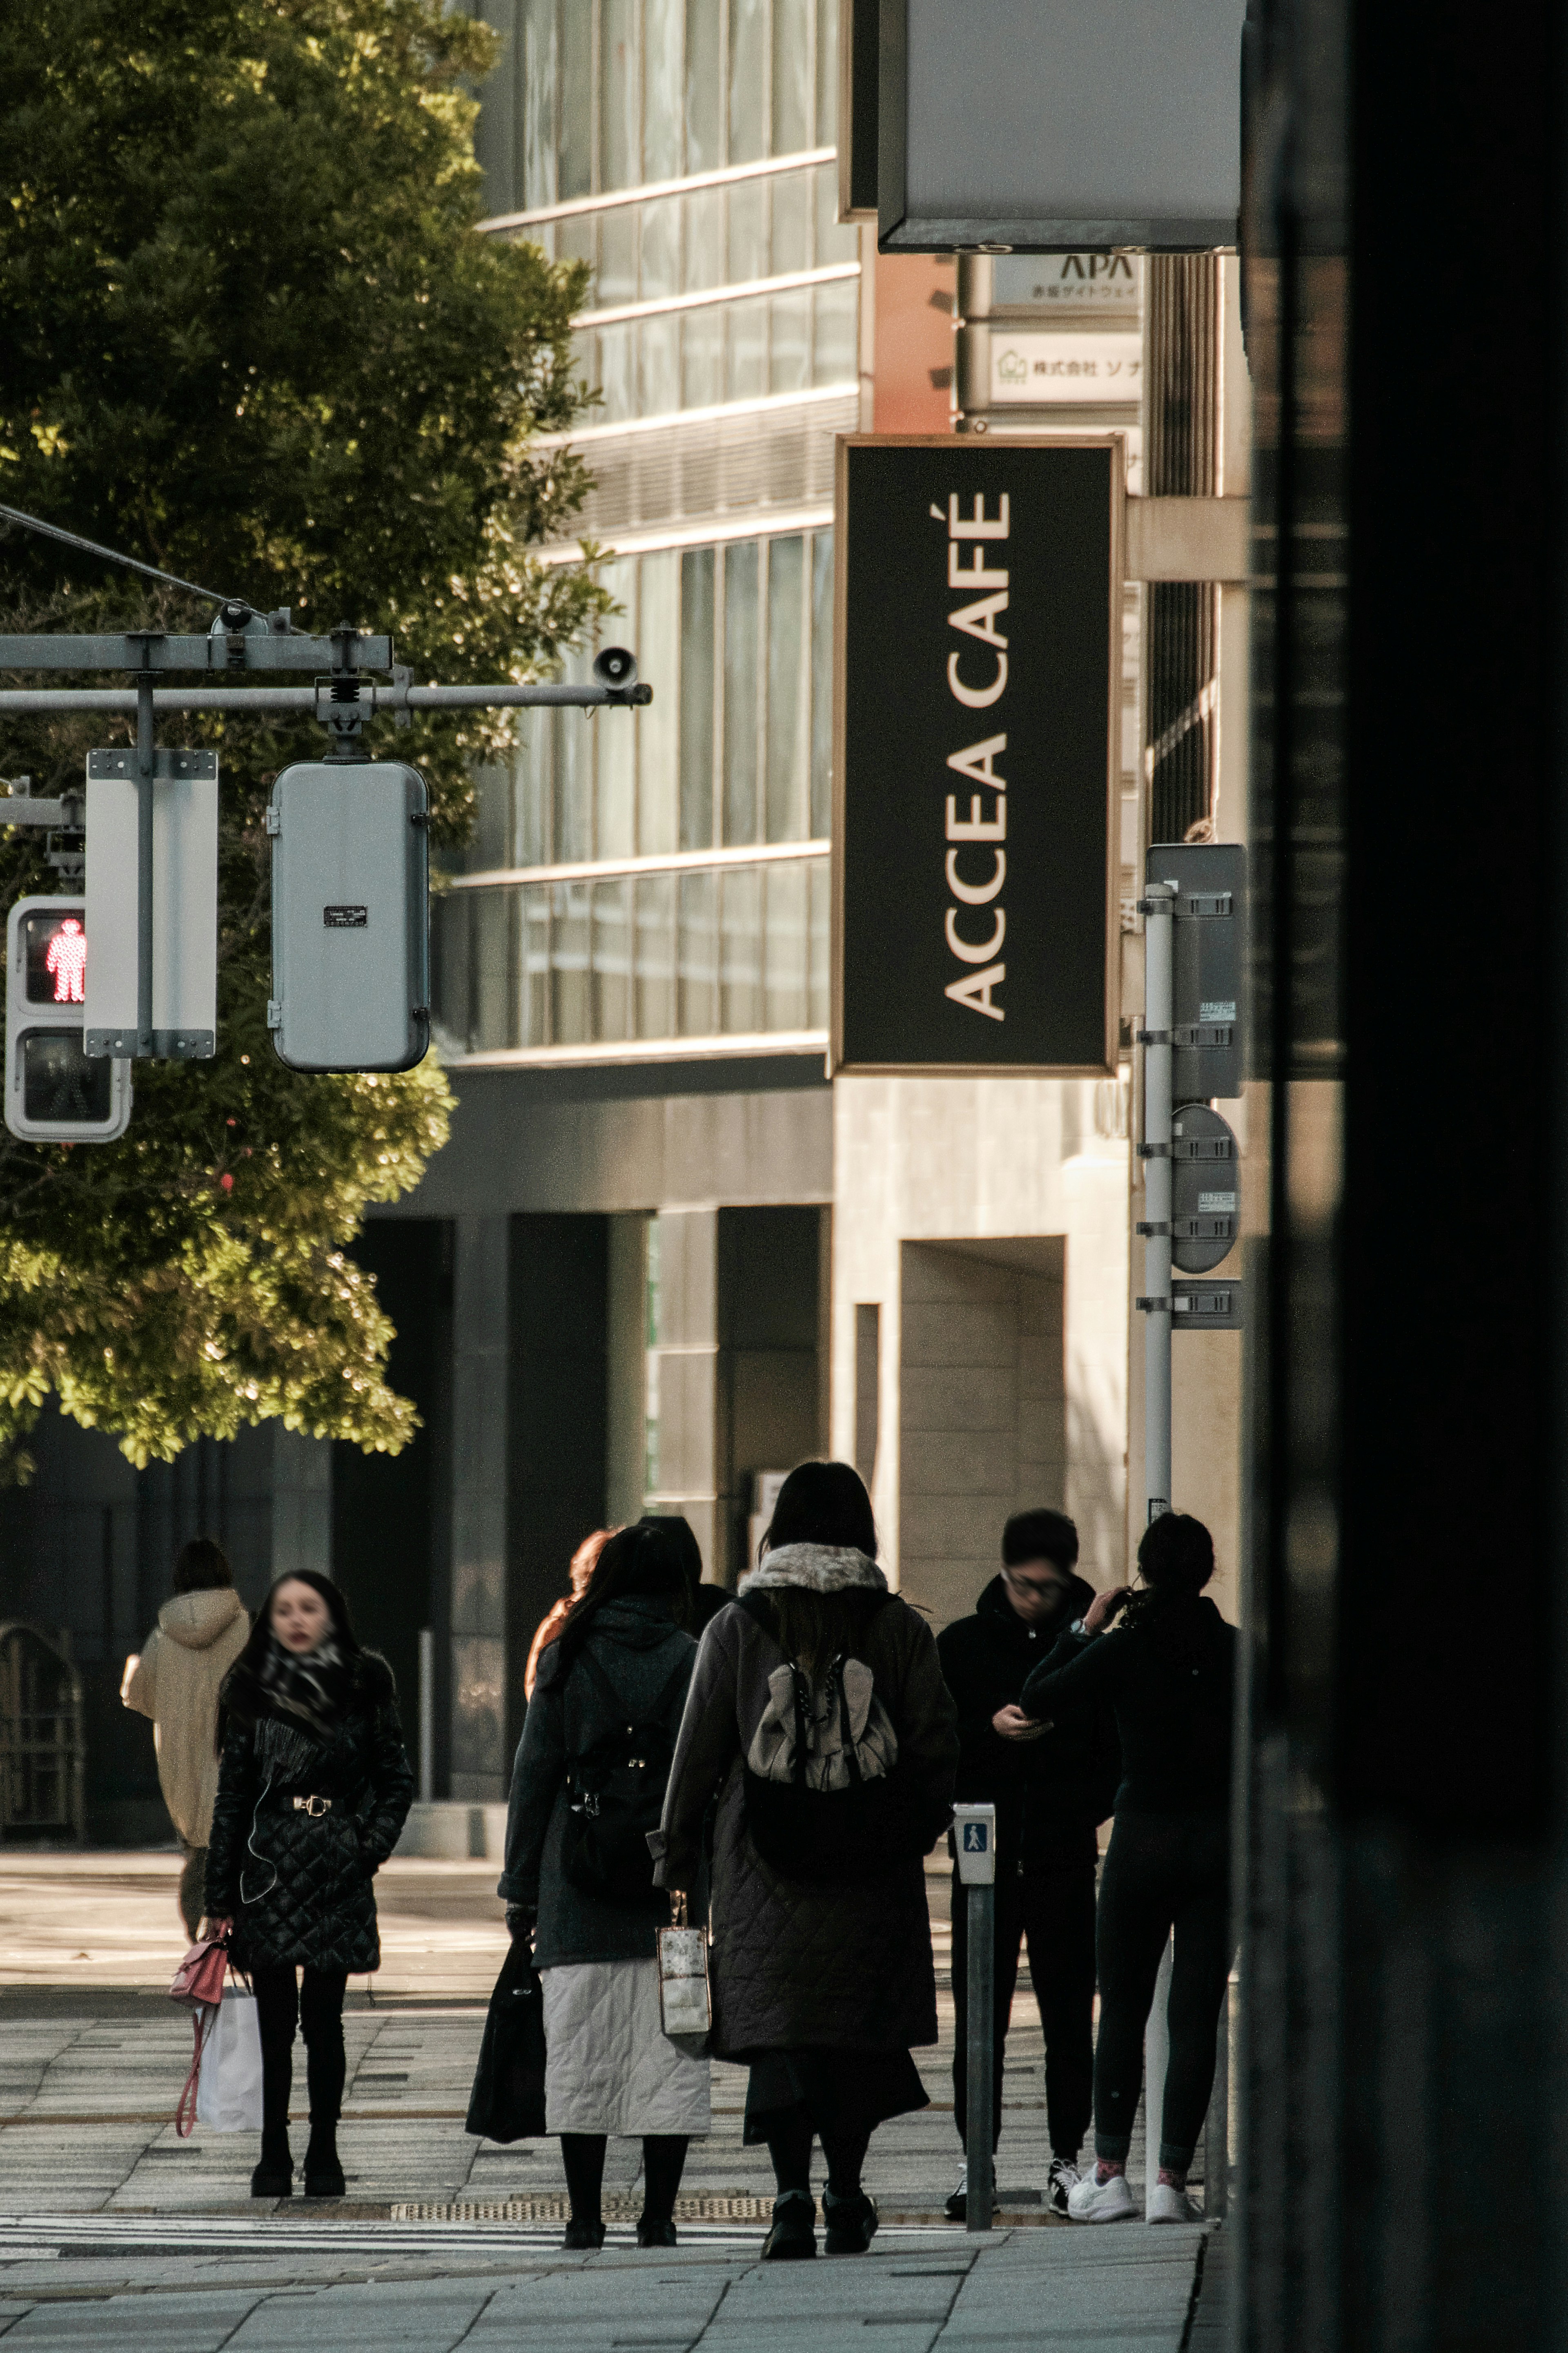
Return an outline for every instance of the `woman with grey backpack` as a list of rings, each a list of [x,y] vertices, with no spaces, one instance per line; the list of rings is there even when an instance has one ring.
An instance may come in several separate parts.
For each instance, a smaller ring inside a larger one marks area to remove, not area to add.
[[[710,2066],[663,2031],[655,1938],[670,1915],[668,1897],[656,1890],[647,1837],[657,1821],[698,1647],[685,1627],[691,1587],[685,1552],[667,1527],[640,1522],[611,1536],[554,1641],[543,1650],[513,1769],[504,1870],[499,1886],[513,1936],[531,1936],[543,1989],[546,2130],[560,2137],[572,2207],[564,2246],[591,2253],[604,2243],[601,2196],[607,2136],[642,2138],[645,2200],[637,2242],[647,2248],[675,2245],[674,2205],[689,2137],[710,2130]]]
[[[857,1472],[840,1462],[801,1464],[782,1486],[757,1567],[703,1634],[655,1851],[662,1885],[694,1892],[701,1862],[704,1814],[719,1789],[713,1859],[713,2052],[751,2065],[743,2138],[768,2145],[778,2189],[764,2260],[816,2255],[812,2147],[819,2137],[826,2164],[826,2253],[864,2253],[878,2223],[860,2176],[871,2132],[883,2120],[929,2105],[910,2049],[937,2042],[935,1986],[922,1860],[947,1827],[958,1756],[957,1718],[925,1620],[890,1592],[879,1567],[870,1501]]]

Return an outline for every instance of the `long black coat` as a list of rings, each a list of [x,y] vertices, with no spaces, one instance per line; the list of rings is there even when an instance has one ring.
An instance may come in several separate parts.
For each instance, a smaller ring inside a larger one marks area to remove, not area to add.
[[[372,1877],[395,1846],[413,1799],[413,1778],[405,1753],[390,1669],[377,1653],[361,1651],[353,1661],[348,1706],[329,1739],[315,1741],[293,1770],[276,1764],[279,1733],[301,1734],[300,1719],[279,1715],[242,1660],[223,1687],[228,1720],[206,1868],[206,1905],[209,1916],[231,1918],[237,1966],[300,1965],[354,1973],[374,1970],[381,1961]],[[294,1805],[296,1795],[331,1799],[331,1810],[312,1814]]]

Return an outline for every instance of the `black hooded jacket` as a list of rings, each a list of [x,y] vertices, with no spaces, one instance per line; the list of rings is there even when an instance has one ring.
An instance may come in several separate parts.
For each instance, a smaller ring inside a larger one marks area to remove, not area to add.
[[[1051,1711],[1054,1729],[1036,1741],[1008,1741],[996,1735],[992,1719],[1003,1706],[1019,1702],[1026,1681],[1051,1650],[1060,1630],[1088,1609],[1095,1591],[1082,1577],[1071,1577],[1061,1613],[1046,1626],[1030,1627],[1014,1611],[999,1576],[981,1594],[973,1615],[950,1623],[937,1638],[945,1682],[958,1706],[961,1750],[955,1795],[959,1802],[994,1802],[997,1809],[997,1851],[1004,1862],[1019,1861],[1029,1874],[1095,1861],[1097,1826],[1110,1814],[1121,1773],[1121,1758],[1112,1711],[1103,1700]]]
[[[1029,1679],[1024,1704],[1029,1713],[1046,1716],[1087,1704],[1114,1706],[1126,1771],[1116,1799],[1118,1813],[1225,1815],[1229,1804],[1237,1632],[1205,1595],[1152,1593],[1111,1630],[1086,1639],[1065,1632]]]

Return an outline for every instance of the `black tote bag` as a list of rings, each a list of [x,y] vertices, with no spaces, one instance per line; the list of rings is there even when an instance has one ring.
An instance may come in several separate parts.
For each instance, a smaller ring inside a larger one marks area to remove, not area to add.
[[[512,1942],[491,1997],[467,2120],[467,2132],[501,2144],[546,2135],[544,2087],[546,2046],[542,2015],[542,1986],[526,1941]]]

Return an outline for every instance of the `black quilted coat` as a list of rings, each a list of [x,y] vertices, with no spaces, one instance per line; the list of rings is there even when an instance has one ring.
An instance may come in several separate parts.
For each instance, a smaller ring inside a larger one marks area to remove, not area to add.
[[[348,1705],[330,1737],[313,1743],[298,1768],[279,1770],[268,1754],[301,1746],[277,1735],[301,1733],[300,1718],[275,1715],[268,1696],[242,1660],[223,1687],[228,1722],[207,1861],[206,1902],[209,1916],[231,1918],[237,1966],[300,1965],[354,1973],[377,1969],[380,1956],[372,1875],[395,1845],[412,1800],[413,1778],[403,1741],[391,1672],[378,1653],[361,1651],[352,1662]],[[294,1805],[296,1795],[331,1799],[331,1810],[313,1813]]]
[[[710,1796],[721,1784],[715,1831],[712,1894],[713,2054],[734,2060],[759,2051],[816,2049],[889,2052],[937,2042],[938,2030],[931,1929],[922,1862],[916,1856],[857,1887],[805,1886],[782,1878],[760,1855],[747,1832],[742,1765],[769,1701],[768,1678],[784,1654],[745,1609],[732,1606],[715,1618],[702,1637],[670,1778],[661,1832],[655,1834],[658,1884],[692,1884]],[[942,1680],[934,1638],[917,1612],[892,1597],[869,1618],[858,1648],[893,1724],[911,1791],[938,1822],[950,1806],[958,1756],[956,1710]],[[883,1577],[863,1556],[801,1544],[767,1556],[763,1569],[742,1580],[742,1590],[796,1582],[820,1591],[858,1584],[885,1589]]]

